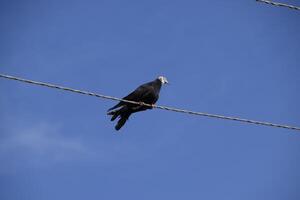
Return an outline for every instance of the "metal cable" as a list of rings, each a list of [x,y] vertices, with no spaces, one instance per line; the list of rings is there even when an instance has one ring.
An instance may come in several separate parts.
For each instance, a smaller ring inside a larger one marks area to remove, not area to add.
[[[285,7],[296,10],[300,10],[300,7],[295,6],[282,3],[275,2],[266,0],[257,0],[255,1],[260,2],[276,6]]]
[[[42,82],[25,79],[13,76],[8,75],[0,74],[0,77],[12,80],[14,80],[27,83],[32,84],[48,87],[76,93],[92,96],[100,98],[108,99],[118,101],[140,105],[142,105],[169,111],[184,113],[194,115],[202,116],[221,119],[228,120],[237,121],[246,123],[273,127],[280,128],[295,130],[300,131],[300,127],[297,127],[288,125],[276,124],[268,122],[259,121],[240,118],[236,117],[232,117],[220,115],[206,113],[202,112],[198,112],[181,109],[171,107],[155,105],[146,104],[142,102],[138,102],[126,100],[110,96],[95,93],[71,88]]]

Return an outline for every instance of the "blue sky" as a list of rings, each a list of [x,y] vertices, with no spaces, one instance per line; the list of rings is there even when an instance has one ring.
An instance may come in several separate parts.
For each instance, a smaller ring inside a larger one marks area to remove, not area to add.
[[[159,75],[165,75],[172,84],[163,88],[158,104],[205,112],[300,126],[299,94],[300,86],[300,25],[300,13],[293,10],[270,6],[250,0],[246,1],[140,1],[57,1],[0,1],[0,71],[7,74],[91,91],[113,96],[122,97],[142,83],[155,79]],[[300,136],[299,132],[174,113],[155,109],[133,115],[120,132],[116,132],[106,113],[115,102],[1,79],[0,84],[0,121],[0,199],[18,200],[87,199],[152,199],[263,200],[300,199]],[[284,1],[296,5],[298,1]]]

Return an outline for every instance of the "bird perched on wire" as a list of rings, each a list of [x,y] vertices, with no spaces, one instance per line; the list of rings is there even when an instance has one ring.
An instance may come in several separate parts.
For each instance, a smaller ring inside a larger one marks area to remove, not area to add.
[[[158,78],[153,81],[144,84],[140,86],[135,90],[125,97],[122,99],[126,100],[138,102],[148,104],[154,105],[157,101],[159,97],[160,90],[162,85],[167,84],[168,82],[166,78],[162,76],[159,76]],[[108,110],[107,114],[112,116],[111,121],[114,121],[119,116],[119,120],[114,128],[118,131],[126,122],[129,118],[131,114],[149,109],[152,109],[153,107],[148,106],[140,104],[141,105],[124,102],[122,102],[122,101],[117,104]]]

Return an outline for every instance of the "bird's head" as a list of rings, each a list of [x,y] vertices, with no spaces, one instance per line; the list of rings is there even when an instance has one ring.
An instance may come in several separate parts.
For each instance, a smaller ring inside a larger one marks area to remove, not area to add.
[[[158,77],[158,78],[161,82],[163,84],[168,84],[168,82],[166,78],[167,77],[161,76]]]

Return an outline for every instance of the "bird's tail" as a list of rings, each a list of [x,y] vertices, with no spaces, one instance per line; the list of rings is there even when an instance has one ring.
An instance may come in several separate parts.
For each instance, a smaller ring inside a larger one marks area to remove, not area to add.
[[[114,110],[107,113],[107,115],[112,115],[111,121],[113,121],[120,115],[120,111],[121,109],[117,110]]]
[[[126,105],[124,106],[121,107],[121,108],[114,110],[111,111],[107,110],[110,111],[106,114],[108,115],[112,115],[111,121],[113,121],[119,116],[123,113],[127,111],[128,109]]]
[[[120,117],[119,121],[118,121],[116,126],[115,127],[115,128],[117,131],[121,129],[121,127],[125,124],[129,117],[132,113],[132,111],[131,113],[127,106],[124,106],[119,109],[108,112],[107,115],[112,115],[111,121],[113,121],[118,117]]]
[[[121,117],[118,122],[116,126],[115,127],[115,128],[117,131],[121,129],[121,128],[126,122],[131,114],[131,113],[126,112],[124,113],[123,113],[120,115]]]

